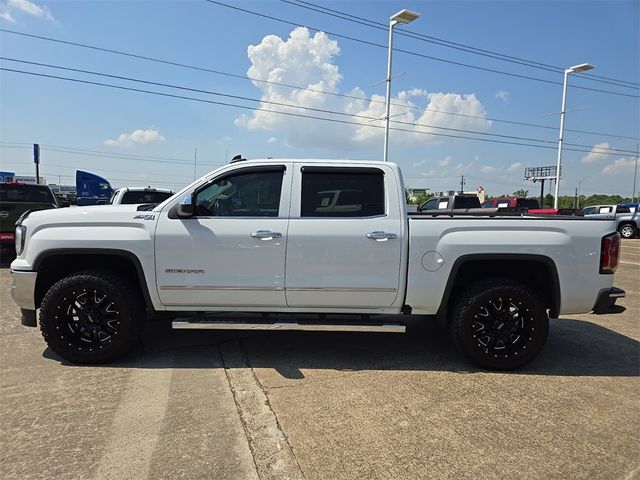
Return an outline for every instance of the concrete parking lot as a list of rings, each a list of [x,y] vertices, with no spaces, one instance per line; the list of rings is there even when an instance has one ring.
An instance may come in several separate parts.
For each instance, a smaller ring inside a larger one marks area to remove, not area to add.
[[[37,329],[20,326],[18,310],[10,300],[10,277],[6,263],[0,270],[0,477],[8,479],[46,478],[73,479],[268,479],[291,478],[322,479],[634,479],[640,477],[640,240],[623,241],[621,264],[614,282],[628,293],[620,303],[627,310],[615,315],[575,315],[551,321],[549,342],[539,358],[524,369],[509,374],[478,371],[454,351],[445,334],[432,325],[415,320],[406,334],[286,333],[224,333],[171,330],[158,324],[148,326],[137,350],[116,365],[85,367],[69,365],[47,349]]]

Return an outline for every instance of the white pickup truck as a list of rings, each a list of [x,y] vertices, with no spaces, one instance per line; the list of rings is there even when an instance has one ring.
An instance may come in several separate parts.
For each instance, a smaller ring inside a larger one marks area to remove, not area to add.
[[[612,221],[520,214],[503,215],[494,208],[475,214],[407,214],[402,174],[394,163],[271,159],[233,162],[205,176],[149,211],[138,211],[135,206],[86,207],[24,214],[16,226],[17,258],[12,262],[13,298],[22,310],[22,324],[36,326],[36,309],[40,309],[40,327],[47,344],[62,357],[75,363],[101,363],[120,356],[135,340],[145,319],[172,319],[174,328],[402,331],[405,326],[398,314],[430,316],[448,325],[456,346],[479,366],[491,369],[514,369],[528,362],[540,352],[547,337],[549,317],[586,312],[606,313],[625,292],[613,287],[613,274],[617,268],[620,240]],[[216,312],[244,312],[231,319]]]

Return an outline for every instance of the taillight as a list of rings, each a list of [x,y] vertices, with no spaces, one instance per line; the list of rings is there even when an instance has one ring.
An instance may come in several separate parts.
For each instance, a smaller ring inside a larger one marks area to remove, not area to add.
[[[620,243],[621,239],[620,234],[616,232],[611,234],[607,235],[602,238],[601,247],[600,270],[600,274],[614,274],[619,264]]]

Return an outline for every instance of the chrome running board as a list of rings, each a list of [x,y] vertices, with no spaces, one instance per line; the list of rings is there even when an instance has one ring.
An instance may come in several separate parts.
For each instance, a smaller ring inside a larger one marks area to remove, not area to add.
[[[406,331],[406,325],[397,323],[375,323],[371,322],[363,323],[357,323],[353,322],[345,323],[325,323],[302,322],[289,321],[285,322],[281,321],[270,322],[266,321],[260,322],[246,322],[234,320],[197,320],[186,318],[176,318],[172,323],[172,329],[203,329],[226,330],[271,330],[294,331],[320,331],[343,332],[370,332],[403,333]]]

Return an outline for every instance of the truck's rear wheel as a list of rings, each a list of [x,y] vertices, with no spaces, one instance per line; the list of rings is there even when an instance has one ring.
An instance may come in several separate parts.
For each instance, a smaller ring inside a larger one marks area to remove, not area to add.
[[[86,271],[62,278],[49,289],[42,302],[40,310],[40,328],[45,341],[52,350],[65,359],[74,363],[89,364],[109,362],[126,352],[137,338],[144,319],[144,308],[134,285],[117,275],[98,271]]]
[[[509,279],[487,279],[472,285],[457,300],[454,306],[451,321],[452,336],[459,349],[475,363],[484,368],[496,370],[511,370],[520,367],[533,359],[543,348],[548,332],[548,318],[545,307],[536,294],[524,285]]]

